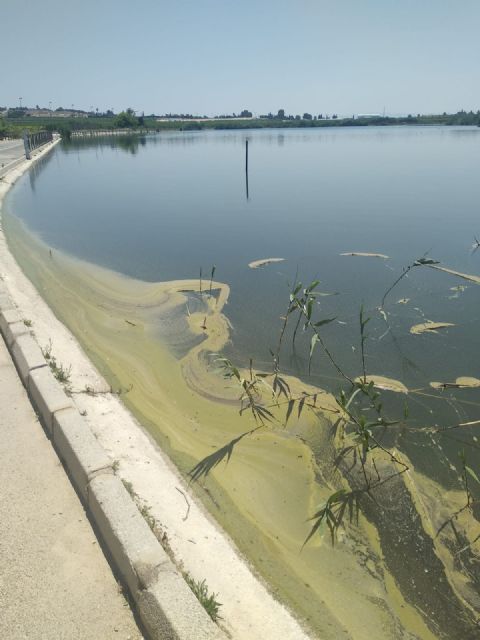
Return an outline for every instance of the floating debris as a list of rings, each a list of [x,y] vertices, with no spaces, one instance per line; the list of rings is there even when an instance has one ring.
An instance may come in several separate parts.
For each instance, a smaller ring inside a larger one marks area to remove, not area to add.
[[[407,304],[410,300],[410,298],[401,298],[395,303],[398,304]]]
[[[263,259],[250,262],[248,265],[251,269],[256,269],[267,265],[271,263],[275,263],[285,261],[285,259],[283,258],[270,258],[266,259]]]
[[[382,316],[386,323],[387,321],[388,323],[387,315],[383,308],[382,307],[378,307],[378,310],[379,312]]]
[[[436,265],[429,264],[428,266],[433,269],[439,270],[444,272],[464,279],[475,283],[480,285],[480,276],[476,275],[462,273],[445,267],[440,267]]]
[[[476,378],[463,376],[464,377],[458,377],[455,382],[430,382],[430,386],[436,389],[455,388],[480,388],[480,380]]]
[[[389,256],[382,254],[378,253],[360,252],[343,252],[345,253],[341,253],[338,255],[345,256],[351,256],[368,257],[372,257],[384,259],[386,260],[389,259]]]
[[[450,300],[459,298],[460,294],[464,292],[468,287],[468,285],[457,285],[459,286],[450,287],[450,291],[456,292],[452,295],[448,296],[448,300],[449,298]]]
[[[433,333],[437,333],[437,330],[448,327],[455,326],[453,323],[440,322],[436,322],[426,321],[426,322],[415,325],[410,328],[410,333],[415,334],[420,334],[428,332]]]
[[[391,391],[397,393],[408,394],[408,388],[400,381],[386,377],[373,375],[367,375],[366,380],[367,384],[373,383],[374,387],[387,391]],[[355,382],[363,382],[364,380],[363,376],[355,378]]]

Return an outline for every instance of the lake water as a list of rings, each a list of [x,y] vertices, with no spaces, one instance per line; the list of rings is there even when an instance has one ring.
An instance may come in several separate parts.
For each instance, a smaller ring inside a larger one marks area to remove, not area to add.
[[[135,138],[78,139],[59,147],[21,179],[6,201],[6,211],[22,220],[27,228],[53,249],[145,282],[198,279],[201,270],[205,290],[214,264],[216,280],[230,285],[230,297],[224,312],[231,324],[231,340],[222,352],[239,366],[247,366],[250,356],[260,370],[272,368],[270,350],[275,348],[293,282],[320,279],[319,291],[336,295],[320,296],[317,317],[337,317],[321,332],[338,362],[353,378],[361,373],[358,311],[363,304],[369,321],[366,364],[368,373],[399,379],[409,388],[407,428],[385,436],[410,458],[418,474],[458,494],[462,486],[458,451],[465,448],[469,466],[478,470],[480,461],[475,428],[458,429],[441,441],[423,432],[425,426],[449,425],[478,419],[479,389],[432,389],[430,381],[453,382],[460,376],[480,378],[479,284],[426,267],[415,267],[385,299],[388,327],[379,308],[383,295],[407,266],[422,255],[440,261],[440,265],[467,274],[480,275],[480,252],[471,247],[480,234],[480,128],[411,127],[362,128],[225,132],[182,132]],[[401,537],[402,520],[380,530],[380,541],[386,564],[410,606],[416,606],[437,638],[476,638],[471,609],[479,608],[440,567],[423,567],[432,574],[412,581],[413,568],[403,569],[405,553],[435,557],[440,552],[414,545],[415,527]],[[341,382],[335,369],[318,350],[308,376],[309,336],[300,335],[294,350],[288,340],[282,352],[282,368],[287,373],[336,393]],[[453,324],[435,334],[411,335],[409,327],[427,320]],[[467,575],[469,586],[480,581],[473,545],[469,568],[448,565]],[[404,414],[404,397],[388,393],[385,401],[392,414]],[[433,575],[446,585],[443,594],[431,598],[426,593]],[[285,260],[252,270],[249,262],[274,256]],[[426,637],[416,626],[409,636],[404,626],[391,637]],[[340,255],[353,252],[383,253],[389,259]],[[457,597],[466,599],[468,613],[458,613]],[[245,141],[249,142],[248,185],[245,170]],[[479,489],[472,475],[472,495]],[[370,522],[377,518],[365,507]],[[447,608],[441,597],[452,601]]]

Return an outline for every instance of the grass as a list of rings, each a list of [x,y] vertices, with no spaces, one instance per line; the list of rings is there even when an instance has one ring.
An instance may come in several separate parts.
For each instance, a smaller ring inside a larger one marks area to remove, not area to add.
[[[157,521],[151,513],[151,508],[145,504],[141,505],[138,494],[135,491],[132,483],[122,478],[121,480],[124,486],[131,497],[137,506],[142,516],[145,520],[152,531],[155,532],[157,525]],[[118,470],[119,466],[118,460],[115,460],[112,466],[115,472]]]
[[[184,577],[190,588],[212,620],[216,622],[220,619],[219,610],[222,604],[216,600],[218,594],[212,593],[210,595],[205,579],[201,581],[197,581],[192,578],[189,573],[185,573]]]
[[[129,494],[134,500],[138,497],[135,491],[134,491],[132,483],[122,478],[122,482],[124,486]]]
[[[70,384],[71,374],[71,366],[67,368],[57,362],[56,358],[52,354],[52,343],[50,339],[46,347],[42,348],[42,352],[54,376],[59,382],[63,384],[68,388]]]
[[[150,507],[145,504],[143,504],[143,505],[139,507],[140,512],[143,517],[147,523],[150,529],[155,533],[156,528],[157,526],[157,522],[155,518],[151,513],[151,507]]]
[[[70,383],[71,373],[71,367],[66,368],[61,364],[57,364],[55,358],[52,358],[49,363],[50,368],[55,378],[61,383],[67,385]]]

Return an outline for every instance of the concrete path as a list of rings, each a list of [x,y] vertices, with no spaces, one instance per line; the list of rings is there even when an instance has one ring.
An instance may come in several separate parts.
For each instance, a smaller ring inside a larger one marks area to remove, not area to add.
[[[25,159],[24,145],[23,140],[0,140],[0,179],[4,177],[7,173]]]
[[[23,156],[24,156],[24,144],[22,139],[17,140],[0,140],[0,169],[5,166]]]
[[[129,607],[119,589],[78,498],[57,456],[36,417],[3,340],[0,335],[0,639],[17,640],[28,638],[36,640],[137,640],[142,638]]]

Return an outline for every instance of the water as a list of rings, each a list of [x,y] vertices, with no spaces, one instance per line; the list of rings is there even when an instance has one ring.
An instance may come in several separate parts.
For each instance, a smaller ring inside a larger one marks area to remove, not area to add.
[[[480,128],[371,127],[360,129],[174,133],[148,138],[77,141],[56,150],[40,169],[25,177],[10,197],[9,206],[52,247],[139,279],[151,281],[198,277],[200,267],[207,282],[213,263],[217,266],[215,276],[232,287],[227,314],[233,326],[232,342],[227,355],[243,365],[251,355],[260,367],[270,362],[269,350],[275,346],[281,317],[288,301],[289,285],[297,278],[304,282],[320,278],[322,291],[341,294],[321,299],[320,317],[336,316],[343,323],[325,330],[339,360],[354,375],[359,361],[352,349],[358,347],[358,310],[362,302],[368,311],[378,307],[383,293],[406,265],[425,253],[456,270],[480,274],[480,251],[472,253],[471,245],[479,230],[480,186],[476,175],[480,160]],[[431,380],[453,380],[459,375],[476,375],[480,338],[476,329],[478,295],[476,285],[425,269],[416,271],[394,291],[388,300],[397,342],[388,337],[370,347],[369,371],[403,379],[409,387],[422,387]],[[451,340],[411,338],[407,329],[425,318],[462,325],[449,333]],[[306,372],[307,344],[283,360],[288,369],[300,376]],[[326,363],[314,364],[314,373],[324,385],[335,386],[335,373]],[[380,252],[391,257],[390,261],[339,256],[348,251]],[[257,271],[248,268],[249,261],[276,256],[286,260]],[[248,200],[246,196],[244,148],[247,137],[250,143]],[[385,330],[380,318],[371,338],[379,338]],[[403,309],[393,303],[404,296],[412,299]],[[449,287],[469,285],[464,291],[454,292]]]
[[[137,139],[78,140],[58,148],[18,184],[8,197],[7,210],[18,216],[51,247],[141,280],[154,282],[198,277],[201,268],[206,289],[212,265],[216,265],[215,278],[232,287],[226,314],[232,325],[232,339],[225,352],[235,363],[245,365],[251,356],[259,367],[271,366],[270,348],[275,348],[291,285],[297,278],[304,282],[319,278],[321,292],[338,294],[319,298],[318,317],[338,317],[323,333],[338,362],[352,376],[360,374],[358,315],[361,303],[370,317],[366,367],[370,373],[401,379],[409,388],[409,433],[395,433],[395,443],[406,452],[419,471],[449,487],[458,487],[458,449],[467,445],[469,464],[478,469],[479,458],[472,429],[455,430],[455,438],[442,441],[442,455],[431,456],[430,442],[416,427],[469,421],[478,418],[478,390],[436,392],[428,386],[430,381],[453,381],[459,376],[480,377],[477,358],[480,351],[478,285],[428,268],[416,268],[390,293],[385,306],[391,328],[389,332],[378,309],[383,294],[406,265],[425,254],[458,271],[480,275],[480,251],[472,251],[474,236],[479,237],[480,184],[477,175],[480,164],[480,128],[405,127],[346,129],[173,133]],[[295,351],[288,345],[281,355],[285,370],[307,380],[309,339],[301,336]],[[325,358],[317,355],[310,380],[336,392],[341,380]],[[411,336],[409,327],[425,320],[452,322],[455,326],[436,335]],[[249,261],[277,256],[286,260],[254,271],[248,267]],[[390,259],[341,256],[343,252],[385,253]],[[403,398],[387,398],[389,411],[403,413]],[[245,171],[245,139],[249,140],[248,198]],[[393,533],[384,529],[382,542],[392,541]],[[401,555],[391,571],[400,575]],[[396,302],[409,297],[407,305]]]

